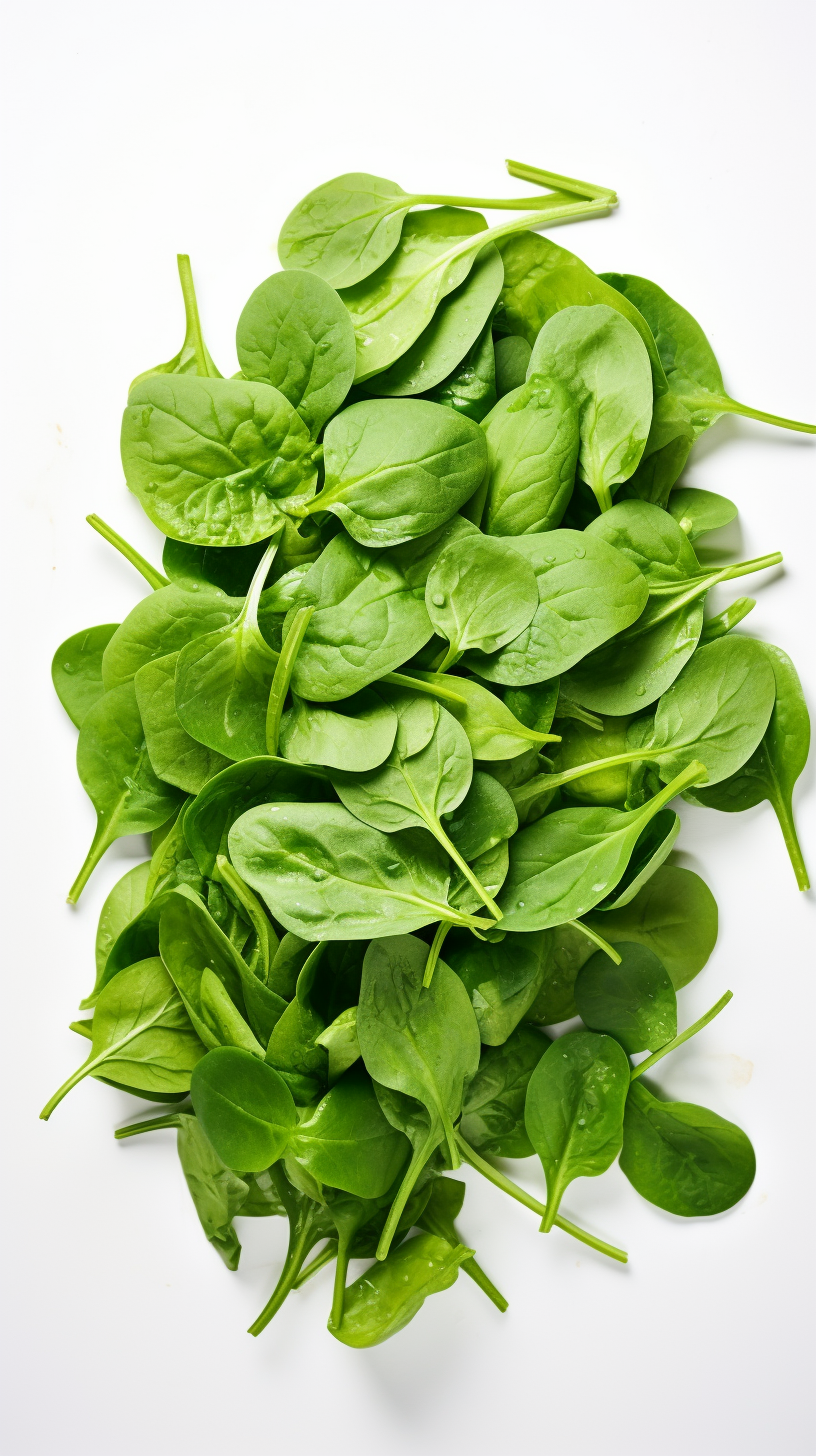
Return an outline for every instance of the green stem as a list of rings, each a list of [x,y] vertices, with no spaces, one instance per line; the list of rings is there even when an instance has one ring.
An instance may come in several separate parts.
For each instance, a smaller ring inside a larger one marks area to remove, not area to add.
[[[295,1231],[290,1237],[285,1263],[277,1284],[271,1297],[258,1317],[247,1331],[254,1336],[258,1336],[271,1321],[296,1283],[310,1246],[309,1243],[311,1231],[306,1220],[299,1230]]]
[[[456,703],[463,706],[467,706],[466,699],[451,689],[424,681],[420,675],[406,674],[394,672],[385,675],[380,680],[386,683],[411,690],[425,693],[431,696]]]
[[[605,952],[616,965],[621,965],[621,957],[613,947],[603,937],[579,920],[571,920],[564,923],[582,933],[600,949]]]
[[[381,1261],[387,1257],[392,1241],[404,1209],[421,1171],[440,1142],[438,1129],[432,1126],[424,1143],[417,1149],[413,1150],[411,1161],[389,1212],[377,1246],[376,1258]]]
[[[713,1020],[724,1008],[733,997],[733,993],[729,989],[720,999],[706,1014],[684,1031],[642,1062],[631,1072],[630,1081],[633,1081],[649,1070],[666,1055],[688,1040]]]
[[[597,484],[589,480],[588,482],[602,513],[609,511],[614,504],[610,487],[602,482]]]
[[[816,434],[816,424],[797,421],[766,412],[757,410],[738,402],[727,396],[706,395],[698,398],[684,399],[684,404],[692,413],[696,410],[703,410],[711,412],[735,414],[779,427],[810,434]]]
[[[582,722],[596,731],[602,732],[604,725],[601,717],[584,709],[562,694],[560,689],[553,716],[554,718],[564,717],[573,719]]]
[[[445,939],[452,926],[452,921],[439,921],[429,952],[425,967],[423,978],[423,988],[428,988],[431,984],[434,972]]]
[[[440,658],[439,665],[433,669],[436,673],[443,674],[458,662],[462,654],[453,643],[449,643],[448,647],[442,654]]]
[[[154,1130],[180,1128],[179,1112],[174,1113],[138,1122],[116,1130],[113,1137],[120,1140]]]
[[[716,640],[726,635],[732,630],[752,611],[756,604],[756,600],[746,597],[740,597],[718,614],[706,620],[703,625],[700,640],[701,644]]]
[[[268,755],[277,757],[281,718],[297,656],[315,607],[300,607],[296,612],[286,639],[282,646],[279,660],[275,670],[268,703],[266,723],[266,742]]]
[[[784,558],[781,552],[777,551],[739,563],[721,569],[721,580],[733,580],[745,575],[749,574],[781,564]]]
[[[120,535],[96,514],[91,514],[86,517],[88,524],[132,564],[154,590],[170,585],[169,579],[155,568]]]
[[[810,880],[799,841],[793,816],[791,806],[784,802],[780,796],[772,800],[772,805],[781,829],[790,860],[795,873],[798,887],[801,892],[810,889]]]
[[[176,257],[185,310],[185,320],[186,326],[185,341],[192,344],[196,362],[197,372],[200,376],[206,377],[210,376],[207,354],[204,344],[189,255],[180,254]]]
[[[722,582],[730,580],[781,564],[783,557],[779,551],[752,560],[718,568],[704,575],[689,579],[678,593],[676,584],[668,584],[650,588],[650,602],[664,600],[659,610],[653,611],[647,609],[637,621],[620,635],[618,640],[622,642],[634,641],[651,630],[662,621],[666,620]]]
[[[607,200],[611,206],[617,204],[617,195],[614,190],[600,187],[592,184],[507,159],[506,166],[508,173],[513,177],[540,185],[551,187],[589,199],[594,198]]]
[[[278,946],[278,941],[269,919],[259,901],[225,856],[218,855],[216,859],[216,875],[231,891],[242,907],[256,933],[263,967],[262,981],[268,985],[268,978],[274,956]]]
[[[332,1303],[329,1320],[329,1328],[336,1331],[340,1329],[343,1322],[347,1274],[352,1240],[353,1235],[338,1239],[337,1256]]]
[[[543,1218],[547,1215],[547,1206],[536,1199],[506,1177],[478,1154],[466,1143],[461,1134],[457,1132],[457,1140],[466,1160],[489,1181],[504,1192]],[[615,1260],[622,1263],[628,1263],[628,1256],[626,1252],[585,1232],[570,1221],[557,1214],[554,1221],[555,1225],[581,1242]]]
[[[80,870],[67,896],[67,903],[76,904],[93,871],[111,844],[115,842],[116,836],[116,820],[112,817],[108,824],[104,826],[98,823],[91,845]]]
[[[294,1290],[299,1289],[321,1269],[331,1262],[337,1256],[337,1240],[329,1239],[324,1247],[315,1257],[312,1261],[305,1265],[295,1281]]]
[[[493,916],[499,922],[502,918],[502,913],[496,903],[480,883],[478,879],[446,834],[439,820],[434,818],[429,825],[437,839],[460,870]]]
[[[468,1275],[487,1296],[500,1312],[506,1312],[509,1306],[506,1299],[491,1281],[474,1257],[470,1257],[461,1263],[462,1272]]]

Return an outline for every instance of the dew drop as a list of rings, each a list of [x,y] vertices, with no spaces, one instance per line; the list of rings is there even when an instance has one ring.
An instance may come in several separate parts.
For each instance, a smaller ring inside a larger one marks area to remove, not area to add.
[[[641,696],[645,695],[646,691],[645,686],[641,685],[635,689],[637,696]]]
[[[574,553],[576,558],[582,558],[586,555],[585,548],[581,547],[577,547]]]
[[[64,662],[63,669],[66,673],[70,675],[74,673],[75,669],[73,665],[69,662]]]
[[[438,592],[433,594],[432,599],[433,604],[437,607],[443,607],[445,603],[445,598],[444,594]]]

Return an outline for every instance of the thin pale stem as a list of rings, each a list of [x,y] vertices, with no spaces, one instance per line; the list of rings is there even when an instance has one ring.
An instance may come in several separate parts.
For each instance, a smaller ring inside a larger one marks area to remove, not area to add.
[[[497,1187],[544,1219],[548,1207],[507,1178],[471,1148],[457,1131],[457,1139],[466,1161]],[[626,1252],[585,1232],[570,1221],[557,1214],[554,1221],[555,1225],[581,1242],[622,1263],[628,1263],[628,1256]]]
[[[248,1332],[254,1336],[258,1336],[269,1323],[280,1308],[290,1292],[294,1288],[310,1246],[311,1230],[307,1220],[290,1240],[286,1258],[280,1277],[271,1297],[258,1317],[249,1328]]]
[[[86,517],[88,524],[132,564],[154,590],[170,585],[169,579],[155,568],[118,533],[96,514],[91,514]]]
[[[337,1240],[331,1238],[314,1259],[304,1266],[293,1286],[295,1290],[299,1289],[317,1273],[337,1256]]]
[[[81,868],[67,896],[67,903],[76,904],[94,869],[116,838],[115,821],[111,820],[105,827],[98,825],[89,850]]]
[[[433,832],[448,854],[463,874],[486,907],[497,921],[502,920],[502,913],[496,903],[480,883],[470,867],[445,833],[439,820],[434,820],[433,825]]]
[[[506,1312],[509,1306],[507,1300],[495,1286],[472,1255],[461,1263],[462,1272],[468,1275],[486,1295],[500,1312]]]
[[[170,1114],[132,1124],[116,1130],[113,1136],[118,1140],[122,1140],[132,1136],[155,1130],[180,1128],[180,1115],[177,1111]]]
[[[493,198],[449,196],[438,194],[414,195],[413,202],[420,204],[483,208],[490,210],[521,210],[548,211],[548,205],[554,210],[566,205],[574,205],[576,196],[588,196],[564,187],[553,191],[550,195],[540,194],[525,198],[513,198],[503,199]],[[607,206],[611,206],[607,194],[602,195],[596,192],[592,194],[592,200],[603,200]],[[524,180],[537,180],[537,178],[528,178]],[[546,183],[542,185],[556,185]]]
[[[614,948],[599,934],[587,926],[580,920],[571,920],[564,923],[583,934],[601,950],[617,965],[621,964],[621,957]]]
[[[781,829],[785,843],[796,878],[799,891],[805,891],[810,889],[810,881],[802,850],[799,842],[794,819],[792,813],[787,805],[780,800],[772,800],[772,805]]]
[[[425,967],[423,978],[423,987],[426,988],[430,986],[443,943],[452,926],[452,921],[441,921],[437,927],[429,952]]]
[[[696,1034],[714,1019],[732,999],[733,994],[729,989],[720,999],[706,1014],[684,1031],[646,1059],[633,1069],[630,1076],[632,1082],[649,1070],[664,1057]]]
[[[266,742],[268,755],[277,757],[281,719],[285,702],[298,653],[315,608],[315,606],[300,607],[296,612],[286,639],[283,644],[271,687],[266,717]]]
[[[615,191],[576,179],[564,176],[509,159],[506,159],[507,172],[513,177],[540,185],[551,187],[589,199],[595,198],[607,200],[610,205],[617,204],[617,195]]]
[[[203,339],[197,302],[189,255],[180,254],[176,257],[185,310],[186,334],[186,341],[192,344],[195,356],[197,371],[200,376],[207,377],[210,373]]]
[[[700,640],[701,644],[718,639],[726,635],[731,631],[752,611],[756,604],[756,600],[746,597],[742,597],[737,599],[721,612],[705,621],[703,625]]]
[[[438,1130],[432,1127],[425,1141],[419,1148],[414,1150],[410,1163],[397,1194],[390,1208],[376,1251],[376,1258],[382,1261],[387,1257],[391,1244],[404,1209],[421,1171],[439,1143]]]
[[[683,401],[691,411],[700,410],[735,414],[794,431],[812,434],[816,433],[816,424],[798,421],[767,412],[757,410],[742,404],[727,396],[708,395]]]
[[[449,643],[447,650],[441,655],[439,663],[433,670],[438,673],[443,674],[458,662],[462,655],[454,644]]]
[[[423,692],[431,696],[440,698],[444,701],[450,701],[463,706],[467,706],[466,699],[452,689],[424,681],[422,677],[395,672],[385,674],[381,681],[392,685],[415,691]]]

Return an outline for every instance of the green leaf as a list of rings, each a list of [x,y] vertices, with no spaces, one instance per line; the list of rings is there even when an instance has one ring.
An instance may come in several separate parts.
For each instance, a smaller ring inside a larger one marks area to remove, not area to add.
[[[360,693],[338,704],[335,711],[305,701],[293,692],[291,708],[282,717],[280,738],[281,752],[286,758],[299,762],[356,772],[362,772],[377,767],[390,753],[397,730],[397,717],[391,705],[371,689],[363,689]]]
[[[448,640],[449,648],[441,667],[442,672],[469,649],[491,654],[511,642],[529,625],[537,611],[539,600],[537,580],[531,565],[519,560],[518,553],[500,541],[478,534],[451,545],[441,553],[428,576],[425,592],[426,607],[436,634]]]
[[[185,310],[185,336],[181,350],[170,360],[145,371],[136,377],[130,387],[131,391],[146,378],[157,374],[193,374],[206,377],[221,378],[220,372],[214,364],[203,340],[189,256],[182,254],[176,256]]]
[[[518,818],[510,795],[495,778],[482,770],[474,770],[470,788],[458,808],[443,816],[446,831],[461,856],[470,863],[512,836],[518,828]]]
[[[515,758],[529,750],[531,744],[540,744],[553,741],[553,736],[541,728],[539,722],[529,723],[523,719],[484,685],[471,678],[457,677],[411,669],[410,677],[432,690],[439,688],[449,689],[464,701],[455,702],[446,697],[443,701],[448,712],[460,723],[466,732],[474,759],[489,762],[503,761]]]
[[[364,1199],[377,1199],[387,1192],[407,1159],[409,1146],[406,1138],[392,1127],[383,1115],[368,1076],[359,1068],[345,1074],[298,1126],[290,1140],[289,1153],[319,1181]]]
[[[496,1047],[506,1041],[533,1004],[547,974],[552,948],[552,932],[540,931],[529,935],[509,934],[497,944],[477,941],[470,935],[461,935],[455,944],[446,949],[447,960],[466,988],[477,1022],[482,1043]]]
[[[460,1265],[474,1253],[462,1245],[453,1248],[444,1240],[429,1233],[420,1233],[393,1250],[386,1260],[371,1267],[346,1290],[342,1323],[339,1328],[329,1324],[330,1331],[340,1342],[355,1348],[368,1348],[381,1343],[404,1328],[419,1311],[428,1296],[451,1287],[455,1283]]]
[[[677,487],[672,491],[667,508],[691,542],[705,533],[720,529],[736,519],[738,512],[737,507],[725,497],[709,491],[691,487]]]
[[[275,1070],[247,1052],[233,1047],[222,1047],[211,1051],[200,1063],[192,1080],[191,1098],[205,1134],[226,1166],[242,1171],[259,1172],[267,1168],[281,1156],[297,1123],[297,1114],[288,1088]]]
[[[495,361],[496,393],[499,400],[525,383],[531,352],[531,344],[524,338],[519,335],[509,335],[495,339]]]
[[[344,1009],[315,1039],[316,1044],[325,1048],[328,1054],[328,1078],[330,1087],[334,1085],[347,1069],[355,1063],[361,1055],[357,1033],[357,1005]]]
[[[158,376],[147,377],[132,391],[123,419],[121,449],[127,484],[140,501],[148,517],[167,536],[201,546],[245,546],[268,537],[281,526],[282,514],[293,509],[302,514],[317,485],[314,448],[308,429],[284,395],[270,385],[245,381]]]
[[[213,876],[218,855],[226,855],[229,831],[237,819],[250,808],[270,802],[300,802],[324,799],[329,787],[327,781],[311,769],[289,763],[283,759],[260,756],[231,766],[207,782],[185,814],[184,837],[203,875]]]
[[[528,1136],[542,1163],[547,1183],[547,1211],[542,1223],[542,1231],[550,1230],[567,1186],[578,1176],[598,1176],[609,1168],[619,1153],[622,1144],[624,1110],[629,1088],[629,1061],[619,1044],[611,1037],[584,1031],[569,1032],[551,1045],[538,1064],[529,1082],[525,1107],[525,1125]]]
[[[244,1212],[251,1185],[223,1163],[207,1138],[197,1117],[181,1113],[177,1117],[178,1124],[177,1147],[180,1163],[200,1222],[206,1236],[230,1270],[237,1270],[242,1247],[232,1222],[236,1214]]]
[[[221,628],[235,619],[244,604],[239,600],[229,598],[219,591],[190,591],[173,585],[153,592],[137,604],[114,634],[103,656],[103,680],[106,692],[133,680],[137,671],[145,664],[179,651],[191,640]]]
[[[96,934],[95,949],[96,982],[91,999],[97,994],[102,985],[108,956],[123,930],[139,915],[145,905],[147,885],[151,867],[150,861],[145,861],[126,872],[117,882],[109,893],[101,910]]]
[[[80,728],[88,712],[101,698],[105,691],[102,681],[102,661],[104,650],[118,628],[118,624],[106,624],[86,629],[73,635],[59,646],[53,657],[51,671],[53,684],[62,705],[76,727]]]
[[[134,679],[134,684],[150,762],[158,777],[190,794],[196,795],[208,780],[227,766],[229,759],[206,746],[187,732],[176,711],[175,699],[177,666],[180,654],[176,652],[153,660],[139,669]]]
[[[154,957],[140,962],[120,972],[100,994],[94,1011],[91,1049],[87,1061],[59,1088],[40,1114],[46,1120],[70,1089],[88,1075],[100,1076],[146,1093],[184,1093],[189,1089],[191,1073],[205,1051],[191,1024],[177,990],[160,960]]]
[[[525,1130],[524,1109],[528,1083],[539,1061],[551,1043],[549,1038],[537,1028],[520,1024],[501,1045],[483,1047],[478,1070],[466,1089],[460,1126],[462,1135],[471,1147],[486,1157],[524,1158],[533,1155],[534,1150]]]
[[[705,967],[717,939],[718,914],[716,901],[705,882],[693,872],[672,864],[663,864],[624,908],[599,913],[595,911],[586,917],[586,923],[614,945],[620,946],[622,942],[635,942],[651,949],[664,965],[677,991],[687,984]]]
[[[491,320],[487,321],[481,333],[465,356],[447,377],[424,396],[433,402],[455,410],[480,424],[496,402],[495,365]],[[481,487],[462,510],[475,522],[480,516],[473,513],[477,508],[481,513]]]
[[[579,410],[567,388],[557,380],[548,378],[525,385],[523,377],[516,388],[504,394],[483,422],[488,444],[488,483],[483,528],[490,535],[502,537],[549,531],[558,526],[572,495],[579,448]],[[499,343],[520,343],[525,348],[524,341],[505,339]]]
[[[445,524],[477,489],[486,468],[487,454],[484,435],[476,423],[455,412],[424,400],[408,399],[376,399],[355,404],[331,420],[324,437],[325,486],[307,506],[308,512],[329,511],[336,515],[355,540],[367,547],[390,547],[423,535]]]
[[[755,1154],[747,1135],[738,1127],[705,1108],[687,1103],[662,1101],[652,1095],[640,1082],[633,1082],[627,1099],[620,1167],[640,1195],[657,1206],[682,1217],[711,1216],[731,1208],[745,1196],[755,1177]]]
[[[575,1002],[582,1020],[590,1030],[608,1033],[618,1040],[627,1054],[658,1050],[677,1035],[677,1002],[671,979],[657,956],[645,946],[633,943],[621,946],[621,965],[615,965],[603,951],[592,955],[580,971],[575,983]]]

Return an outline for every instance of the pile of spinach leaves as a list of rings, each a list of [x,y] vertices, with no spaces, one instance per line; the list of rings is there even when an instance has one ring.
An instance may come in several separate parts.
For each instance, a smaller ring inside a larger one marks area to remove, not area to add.
[[[611,209],[612,191],[513,162],[510,173],[546,190],[515,200],[409,194],[387,179],[350,173],[313,190],[288,216],[278,244],[282,268],[255,289],[237,323],[238,375],[225,379],[205,347],[188,257],[178,258],[187,325],[179,354],[134,379],[123,418],[122,457],[127,484],[165,538],[161,572],[96,516],[88,520],[142,575],[151,591],[122,622],[75,631],[54,654],[53,685],[79,733],[76,768],[98,819],[91,846],[68,897],[74,903],[105,851],[119,836],[152,833],[150,857],[115,884],[100,913],[94,982],[71,1029],[90,1043],[87,1058],[46,1103],[44,1118],[88,1075],[166,1108],[115,1136],[175,1129],[181,1166],[204,1234],[233,1271],[241,1254],[236,1217],[285,1217],[290,1231],[279,1280],[250,1332],[259,1334],[292,1290],[333,1263],[329,1332],[355,1348],[389,1339],[464,1271],[500,1312],[508,1305],[457,1228],[466,1186],[448,1175],[465,1163],[541,1220],[616,1261],[628,1256],[560,1211],[572,1181],[619,1166],[642,1198],[683,1218],[719,1214],[743,1198],[755,1173],[747,1134],[709,1109],[667,1100],[641,1077],[724,1009],[731,992],[683,1031],[677,993],[704,968],[717,938],[717,904],[701,878],[673,862],[678,796],[729,813],[771,803],[801,889],[809,887],[791,802],[809,747],[809,718],[795,668],[782,649],[732,632],[753,604],[746,597],[705,620],[710,588],[779,563],[778,552],[735,564],[698,556],[695,541],[737,515],[730,501],[677,483],[695,438],[726,412],[813,434],[814,428],[735,403],[699,324],[656,285],[634,275],[598,274],[535,230]],[[547,1201],[520,1188],[496,1162],[539,1156]],[[489,228],[480,209],[520,209],[522,215]],[[348,1277],[351,1259],[374,1259],[360,1279]]]

